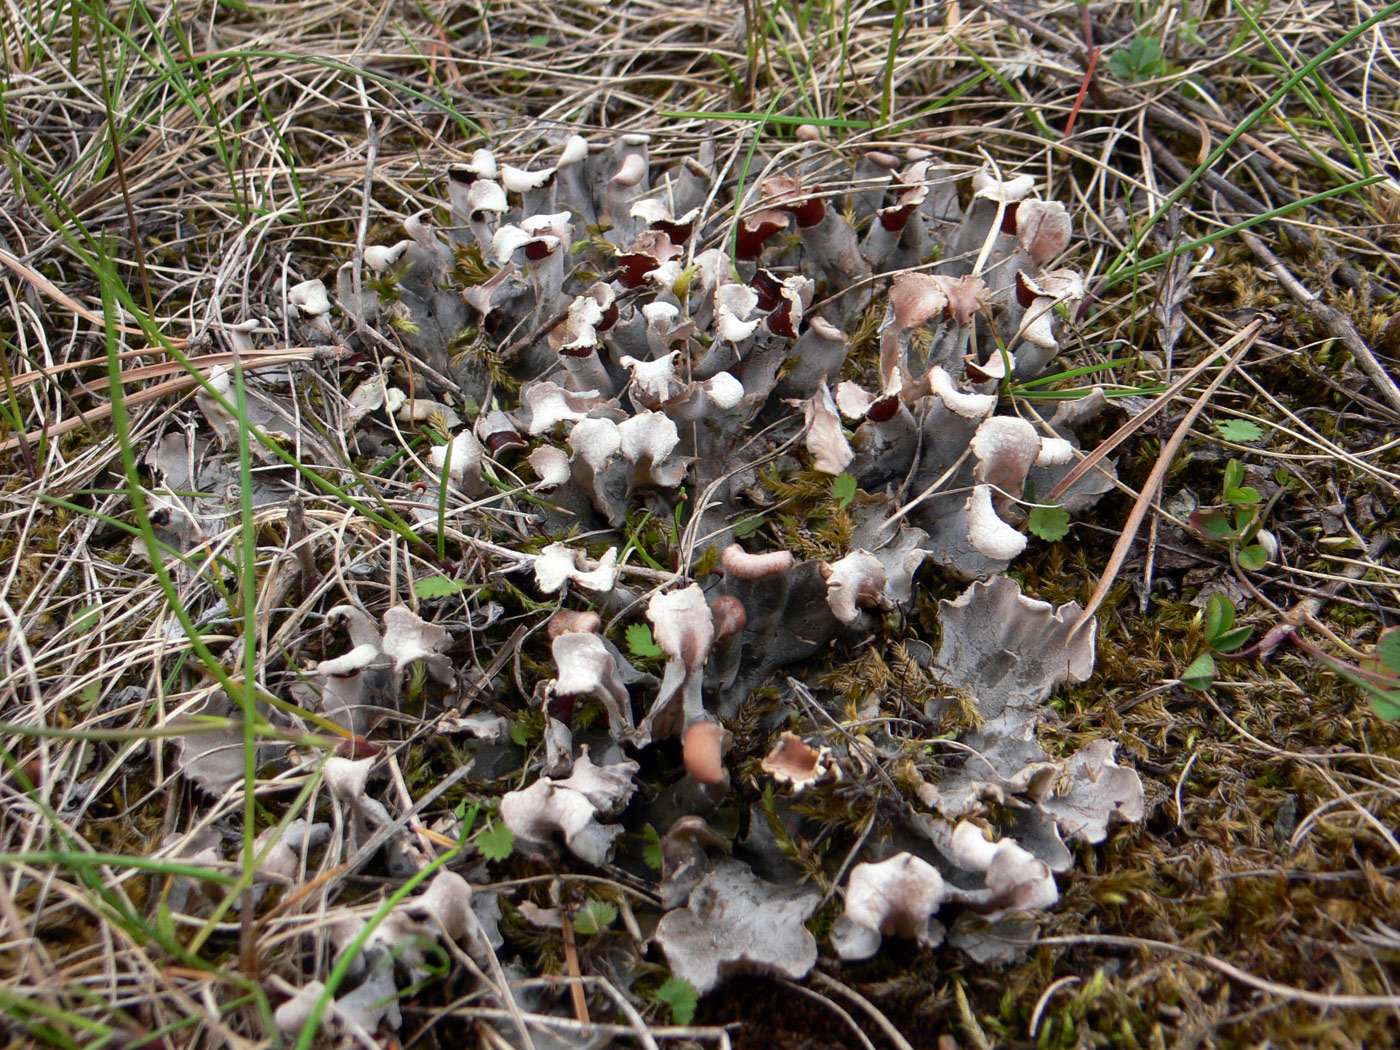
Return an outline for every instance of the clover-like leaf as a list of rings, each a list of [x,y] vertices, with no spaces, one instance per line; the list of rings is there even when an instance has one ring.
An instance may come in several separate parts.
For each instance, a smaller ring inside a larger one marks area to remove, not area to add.
[[[590,898],[576,914],[573,921],[575,932],[583,936],[592,936],[600,932],[616,920],[618,912],[614,905],[605,901]]]
[[[513,850],[515,842],[515,834],[502,822],[490,822],[477,836],[475,841],[478,849],[483,856],[490,860],[500,861],[509,856]]]
[[[458,594],[467,589],[471,584],[464,580],[454,580],[442,575],[435,575],[420,578],[414,581],[414,590],[420,600],[448,597]]]
[[[654,870],[660,871],[663,864],[663,858],[661,840],[658,832],[650,823],[643,828],[643,835],[645,839],[645,844],[643,848],[643,858],[647,865]]]
[[[629,625],[626,631],[626,640],[630,653],[638,658],[659,657],[664,655],[663,651],[653,638],[650,626],[641,623]]]
[[[697,991],[691,983],[681,978],[672,977],[662,984],[655,993],[656,1000],[670,1007],[672,1020],[679,1025],[689,1025],[693,1021],[699,998]]]
[[[1070,517],[1065,508],[1055,505],[1037,505],[1031,509],[1028,519],[1028,527],[1030,532],[1039,538],[1048,541],[1056,541],[1068,534]]]
[[[1135,37],[1127,47],[1116,50],[1109,59],[1109,65],[1113,73],[1124,81],[1133,82],[1149,80],[1165,71],[1166,64],[1160,39],[1155,35],[1146,34]]]
[[[1229,598],[1222,594],[1217,593],[1210,596],[1205,612],[1203,626],[1206,639],[1213,645],[1219,637],[1232,629],[1235,617],[1235,609]]]
[[[1257,441],[1263,437],[1263,431],[1258,425],[1248,421],[1235,419],[1217,422],[1215,428],[1218,434],[1225,440],[1239,443]]]
[[[1214,677],[1216,666],[1213,657],[1208,653],[1202,653],[1195,659],[1181,675],[1181,682],[1189,687],[1201,690],[1209,689]]]
[[[849,505],[854,498],[857,488],[856,477],[848,471],[843,471],[834,480],[831,487],[832,498],[836,501],[838,508],[844,508]]]
[[[1268,561],[1268,552],[1262,545],[1252,544],[1241,548],[1237,555],[1237,559],[1240,566],[1250,571],[1258,571],[1264,568]]]

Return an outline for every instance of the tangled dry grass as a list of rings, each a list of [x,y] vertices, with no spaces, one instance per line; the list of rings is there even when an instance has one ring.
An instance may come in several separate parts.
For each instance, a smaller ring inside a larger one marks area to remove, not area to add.
[[[520,853],[488,869],[475,845],[461,855],[473,878],[543,905],[607,901],[619,925],[596,940],[507,917],[502,955],[519,973],[449,956],[443,979],[403,1001],[402,1045],[518,1045],[520,1013],[484,1002],[482,987],[572,996],[573,1013],[548,1022],[560,1041],[711,1042],[745,1046],[1380,1046],[1394,1041],[1400,973],[1400,737],[1335,663],[1366,667],[1383,628],[1399,623],[1400,392],[1391,377],[1400,348],[1400,75],[1393,10],[1358,3],[1239,5],[793,3],[560,5],[136,4],[105,8],[12,0],[0,6],[3,391],[0,478],[0,1006],[11,1045],[246,1046],[276,1039],[270,1012],[325,953],[327,917],[337,907],[369,916],[403,882],[366,863],[374,849],[316,859],[297,888],[254,908],[237,861],[192,867],[170,836],[242,840],[305,809],[315,778],[298,771],[208,797],[175,772],[177,737],[212,684],[190,637],[223,656],[226,672],[283,701],[306,661],[331,654],[322,613],[352,591],[379,613],[425,576],[468,581],[452,614],[466,623],[493,599],[506,615],[472,637],[468,696],[444,698],[419,679],[384,734],[394,816],[432,857],[457,848],[462,811],[503,788],[440,728],[444,703],[518,721],[545,659],[532,635],[550,611],[501,578],[466,517],[445,522],[436,556],[384,525],[416,503],[412,455],[388,464],[372,485],[330,470],[290,514],[286,502],[240,508],[162,586],[138,530],[127,479],[162,434],[196,426],[195,381],[162,342],[206,369],[229,362],[229,328],[250,318],[285,318],[283,291],[393,237],[403,216],[438,203],[440,171],[486,142],[506,155],[552,123],[608,138],[642,130],[659,157],[682,158],[713,139],[720,168],[738,177],[757,142],[782,142],[796,121],[825,121],[839,149],[926,147],[950,165],[1030,172],[1071,209],[1093,295],[1077,319],[1071,367],[1113,365],[1111,386],[1145,400],[1258,319],[1257,339],[1190,430],[1100,611],[1098,674],[1055,700],[1062,752],[1111,733],[1150,786],[1147,822],[1081,849],[1028,956],[1006,969],[898,944],[864,965],[819,969],[806,981],[736,981],[702,1002],[693,1026],[672,1025],[655,963],[635,1002],[617,994],[607,937],[632,938],[655,889],[620,869],[550,870]],[[1027,593],[1055,603],[1090,600],[1134,501],[1205,379],[1192,383],[1117,452],[1122,491],[1012,567]],[[957,590],[933,575],[886,645],[829,653],[814,674],[858,719],[872,691],[892,717],[922,706],[920,671],[903,644],[931,638],[935,602]],[[1218,503],[1230,460],[1267,491],[1278,554],[1258,573],[1189,529],[1191,510]],[[246,369],[287,371],[306,432],[341,450],[342,385],[279,325],[260,324]],[[1180,681],[1205,646],[1201,614],[1213,593],[1227,596],[1255,638],[1201,690]],[[824,842],[787,844],[804,859],[844,856],[863,831],[814,799],[805,815],[831,823]],[[829,508],[800,485],[773,535],[820,545],[809,521]],[[736,723],[737,792],[758,802],[765,739],[747,739]],[[191,874],[203,879],[212,907],[194,919],[168,900]],[[1239,122],[1329,48],[1331,53],[1240,135]],[[122,362],[123,404],[113,419],[109,362]],[[476,508],[517,534],[504,501]],[[641,525],[640,545],[664,553],[667,536]],[[197,625],[181,625],[175,607],[206,611]]]

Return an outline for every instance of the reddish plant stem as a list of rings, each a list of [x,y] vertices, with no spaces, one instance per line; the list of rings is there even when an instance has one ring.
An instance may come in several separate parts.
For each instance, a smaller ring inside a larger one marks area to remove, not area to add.
[[[1088,63],[1082,83],[1077,96],[1067,120],[1064,133],[1064,139],[1068,140],[1071,136],[1076,119],[1087,93],[1096,68],[1100,53],[1100,48],[1094,47],[1090,50]]]

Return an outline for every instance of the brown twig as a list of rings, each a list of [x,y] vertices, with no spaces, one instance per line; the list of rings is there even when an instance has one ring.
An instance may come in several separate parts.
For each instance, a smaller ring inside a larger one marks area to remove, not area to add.
[[[104,316],[84,306],[65,293],[41,274],[4,249],[0,249],[0,262],[53,300],[73,313],[104,328],[108,322]],[[145,335],[143,329],[117,325],[117,331],[129,335]],[[167,341],[178,348],[187,345],[187,339],[166,336]]]
[[[1220,356],[1227,354],[1241,341],[1247,339],[1252,343],[1263,323],[1262,319],[1257,319],[1217,350],[1206,357],[1161,394],[1150,404],[1130,419],[1073,467],[1051,490],[1045,501],[1050,503],[1057,502],[1081,478],[1099,462],[1170,403]]]
[[[0,453],[11,451],[23,440],[36,442],[45,436],[53,437],[110,417],[112,409],[110,403],[79,412],[75,415],[48,425],[44,428],[21,435],[17,434],[0,442]],[[123,400],[129,408],[159,400],[167,396],[183,393],[196,386],[197,382],[194,376],[187,374],[127,394]],[[247,361],[244,366],[249,369],[309,360],[314,355],[311,350],[297,351],[284,351],[276,355]],[[201,366],[200,370],[206,379],[214,366]],[[211,357],[227,358],[231,355],[207,355]],[[147,368],[158,369],[166,366],[154,365]]]
[[[561,929],[567,974],[571,977],[578,978],[582,976],[576,944],[574,927],[570,917],[565,911],[561,910]],[[570,991],[576,1019],[587,1025],[590,1021],[585,990],[580,982],[576,981],[570,983]]]
[[[853,989],[818,970],[813,970],[809,975],[808,980],[850,1001],[871,1019],[890,1042],[899,1050],[913,1050],[913,1046],[899,1031],[891,1021],[866,998]]]
[[[1188,411],[1163,449],[1128,518],[1102,575],[1083,612],[1072,629],[1071,636],[1093,621],[1095,612],[1102,603],[1127,557],[1146,513],[1151,506],[1176,455],[1196,419],[1219,387],[1253,345],[1262,326],[1262,319],[1256,319],[1207,360],[1212,360],[1232,346],[1239,346]]]
[[[311,360],[317,352],[317,347],[297,347],[254,349],[237,355],[245,368],[256,368]],[[87,358],[24,372],[13,378],[16,387],[24,387],[44,379],[52,379],[61,374],[87,367],[107,367],[106,356],[99,358]],[[186,371],[185,366],[177,361],[162,361],[123,370],[122,383],[133,383]],[[189,358],[190,362],[203,371],[232,366],[235,357],[234,353],[213,353]],[[79,380],[74,383],[88,392],[104,391],[110,384],[110,376],[103,375],[90,380]],[[118,357],[122,359],[152,355],[152,350],[122,352]]]

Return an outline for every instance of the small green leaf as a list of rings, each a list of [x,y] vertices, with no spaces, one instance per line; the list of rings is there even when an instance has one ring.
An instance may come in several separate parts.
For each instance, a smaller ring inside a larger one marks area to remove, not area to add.
[[[1048,541],[1056,541],[1068,534],[1070,517],[1067,511],[1062,507],[1054,505],[1037,505],[1031,509],[1028,520],[1029,531],[1039,538]]]
[[[590,898],[576,914],[574,918],[574,931],[583,936],[593,936],[609,926],[617,917],[617,908],[608,902]]]
[[[1209,689],[1213,680],[1216,666],[1213,657],[1208,653],[1201,653],[1181,675],[1182,683],[1192,688],[1203,690]]]
[[[1216,637],[1211,643],[1212,650],[1221,653],[1227,653],[1235,651],[1245,644],[1253,634],[1253,627],[1240,627]]]
[[[1371,706],[1378,716],[1387,721],[1393,721],[1400,720],[1400,690],[1382,691],[1377,690],[1370,693]]]
[[[1252,544],[1242,548],[1237,555],[1237,559],[1240,566],[1250,571],[1261,571],[1268,563],[1268,552],[1262,545]]]
[[[740,539],[749,538],[758,532],[763,527],[763,519],[761,515],[754,514],[742,518],[731,527],[735,536]]]
[[[91,604],[83,607],[75,614],[76,618],[71,625],[72,631],[76,633],[88,632],[98,622],[101,605]]]
[[[1113,73],[1124,81],[1133,82],[1148,80],[1164,73],[1168,64],[1164,61],[1162,47],[1158,37],[1154,35],[1136,36],[1126,48],[1119,48],[1110,56],[1109,65]]]
[[[529,725],[522,720],[509,723],[509,734],[513,742],[522,747],[527,747],[531,744],[532,733]]]
[[[663,858],[660,835],[651,824],[646,824],[643,830],[643,835],[646,841],[643,850],[643,857],[647,865],[654,870],[661,870],[663,863]]]
[[[478,834],[475,840],[479,852],[489,860],[502,861],[511,854],[515,841],[515,834],[503,823],[488,822],[487,827]]]
[[[420,578],[414,581],[414,590],[420,600],[447,597],[458,594],[467,589],[472,584],[464,580],[454,580],[442,575],[437,575]]]
[[[1206,639],[1213,646],[1217,639],[1233,627],[1235,616],[1235,609],[1229,598],[1222,594],[1217,593],[1210,596],[1205,612],[1203,626]]]
[[[1213,509],[1198,509],[1190,513],[1188,522],[1193,530],[1204,539],[1227,540],[1235,535],[1235,530],[1229,519],[1222,511]]]
[[[1229,487],[1224,490],[1223,496],[1227,503],[1238,506],[1252,506],[1261,502],[1261,497],[1257,489],[1249,486]]]
[[[699,997],[695,987],[686,980],[672,977],[660,986],[655,993],[657,1001],[670,1005],[672,1020],[679,1025],[689,1025],[693,1021]]]
[[[81,688],[80,694],[82,702],[81,707],[86,712],[90,712],[100,699],[103,689],[103,684],[101,680],[94,678]]]
[[[549,42],[549,34],[539,33],[533,34],[528,37],[526,42],[528,46],[535,48],[541,48],[547,46]]]
[[[663,656],[663,652],[653,639],[651,631],[648,625],[640,623],[629,625],[626,631],[626,639],[629,650],[633,655],[639,658],[658,657]]]
[[[1228,492],[1231,489],[1239,487],[1243,483],[1244,477],[1243,465],[1237,460],[1231,460],[1226,463],[1224,473],[1222,489]]]
[[[845,508],[853,500],[857,490],[857,484],[854,475],[849,472],[843,472],[834,479],[831,488],[832,498],[837,501],[838,508]]]
[[[1257,441],[1263,437],[1263,431],[1259,426],[1249,421],[1236,419],[1218,422],[1214,425],[1217,433],[1226,440],[1238,443]]]
[[[1375,651],[1382,664],[1396,674],[1400,674],[1400,628],[1390,628],[1382,633],[1377,643]]]

